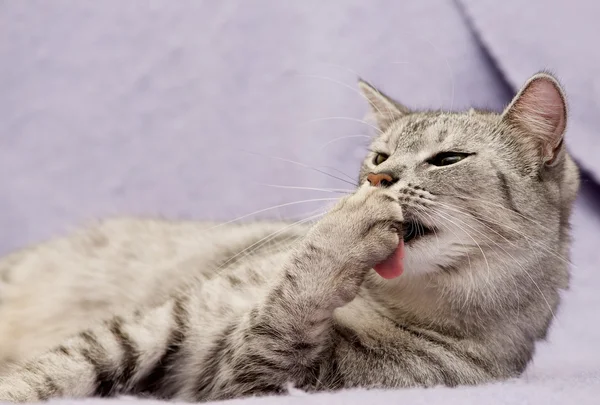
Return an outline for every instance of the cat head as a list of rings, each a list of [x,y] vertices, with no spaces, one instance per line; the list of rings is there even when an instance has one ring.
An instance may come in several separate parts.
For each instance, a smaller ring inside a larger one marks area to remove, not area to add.
[[[404,232],[406,246],[405,273],[409,277],[440,275],[469,278],[472,288],[492,283],[498,278],[512,283],[529,278],[551,279],[551,285],[565,287],[567,276],[568,226],[570,213],[579,185],[578,171],[563,142],[567,121],[567,108],[563,90],[557,79],[548,73],[538,73],[528,80],[502,113],[472,110],[465,112],[413,111],[366,82],[360,81],[359,86],[370,105],[372,114],[379,130],[362,165],[359,178],[361,185],[370,173],[386,173],[392,178],[381,186],[398,189],[406,220]],[[536,275],[533,262],[562,261],[560,268]]]

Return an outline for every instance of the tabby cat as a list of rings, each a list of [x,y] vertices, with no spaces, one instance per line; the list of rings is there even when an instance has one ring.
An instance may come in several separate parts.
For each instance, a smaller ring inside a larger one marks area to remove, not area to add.
[[[446,385],[477,384],[519,376],[533,356],[535,341],[545,337],[559,302],[560,291],[568,286],[569,219],[579,184],[578,171],[563,143],[567,114],[562,88],[552,75],[540,72],[529,79],[502,114],[473,110],[462,113],[434,111],[414,112],[362,81],[358,84],[371,106],[379,130],[359,173],[359,187],[314,224],[261,223],[221,224],[128,219],[108,220],[88,229],[7,256],[0,261],[0,401],[33,401],[59,397],[134,395],[189,401],[202,401],[285,392],[290,385],[309,391],[364,387],[387,388]]]

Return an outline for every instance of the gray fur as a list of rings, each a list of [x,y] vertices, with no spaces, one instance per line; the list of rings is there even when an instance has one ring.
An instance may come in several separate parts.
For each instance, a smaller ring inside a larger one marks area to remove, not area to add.
[[[531,78],[503,114],[470,110],[464,113],[412,112],[364,82],[359,83],[381,129],[359,173],[360,187],[314,224],[257,223],[224,225],[126,219],[115,220],[10,255],[0,261],[0,353],[5,373],[0,379],[0,400],[33,401],[57,397],[110,396],[120,394],[148,395],[161,398],[201,401],[284,392],[288,383],[309,391],[361,387],[402,387],[477,384],[518,376],[531,360],[536,340],[544,338],[558,305],[560,290],[568,286],[569,218],[578,187],[578,170],[561,142],[567,120],[564,97],[556,79],[544,72]],[[400,240],[399,229],[415,219],[436,232],[406,244],[405,273],[392,281],[381,278],[371,269],[394,251]],[[463,161],[444,167],[428,163],[437,153],[450,151],[470,154]],[[365,180],[369,172],[390,174],[396,180],[385,187],[372,187]],[[376,152],[390,156],[377,167],[373,162]]]

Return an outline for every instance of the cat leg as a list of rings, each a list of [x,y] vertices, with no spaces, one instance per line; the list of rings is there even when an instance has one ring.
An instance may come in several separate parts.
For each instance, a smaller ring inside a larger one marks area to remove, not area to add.
[[[55,349],[31,360],[7,375],[0,377],[0,401],[31,402],[58,397],[79,398],[93,396],[107,396],[131,392],[134,386],[152,391],[154,382],[157,381],[157,366],[176,355],[177,349],[183,338],[183,331],[187,324],[189,315],[186,299],[174,299],[143,314],[135,314],[125,317],[117,316],[95,328],[83,332],[69,339]],[[168,386],[174,390],[176,381]]]
[[[69,337],[115,315],[126,314],[136,308],[149,308],[163,303],[176,292],[189,285],[199,285],[214,276],[215,271],[223,267],[224,257],[234,257],[274,232],[282,237],[288,237],[290,232],[280,232],[287,227],[282,223],[240,226],[152,220],[112,219],[78,231],[67,237],[58,238],[0,258],[0,374],[7,371],[11,363],[23,362],[54,347]]]
[[[191,369],[192,376],[186,384],[181,395],[183,400],[202,401],[263,394],[283,391],[288,383],[301,387],[316,386],[323,374],[321,369],[330,350],[334,310],[354,299],[367,273],[373,266],[389,257],[397,248],[400,241],[398,232],[403,218],[397,198],[393,193],[374,187],[363,187],[354,195],[343,200],[308,233],[284,266],[281,279],[262,301],[238,320],[224,328],[209,350]]]
[[[223,325],[210,341],[199,341],[190,321],[190,311],[198,311],[194,304],[187,307],[177,300],[172,300],[141,317],[115,318],[99,327],[79,334],[57,349],[37,358],[0,380],[0,400],[17,401],[32,401],[60,396],[77,397],[123,393],[150,393],[160,397],[193,400],[219,399],[280,391],[290,382],[302,387],[317,386],[326,354],[331,347],[333,311],[351,301],[358,292],[366,274],[373,266],[389,257],[398,247],[402,215],[396,194],[374,187],[363,187],[355,194],[345,199],[316,225],[298,245],[283,268],[281,281],[253,309],[227,319],[214,319],[214,325]]]
[[[143,308],[161,304],[182,285],[203,276],[196,270],[211,267],[199,260],[179,260],[179,253],[172,239],[178,234],[167,225],[155,221],[109,220],[94,226],[80,230],[67,237],[58,238],[12,254],[0,259],[0,373],[12,363],[23,362],[54,347],[69,337],[117,314],[125,314],[136,308]]]

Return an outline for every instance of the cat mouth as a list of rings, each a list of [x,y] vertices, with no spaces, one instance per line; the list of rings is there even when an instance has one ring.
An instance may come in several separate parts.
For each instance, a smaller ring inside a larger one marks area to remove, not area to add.
[[[434,234],[435,230],[432,228],[416,220],[411,219],[403,222],[403,239],[405,244],[410,243],[429,235]]]

